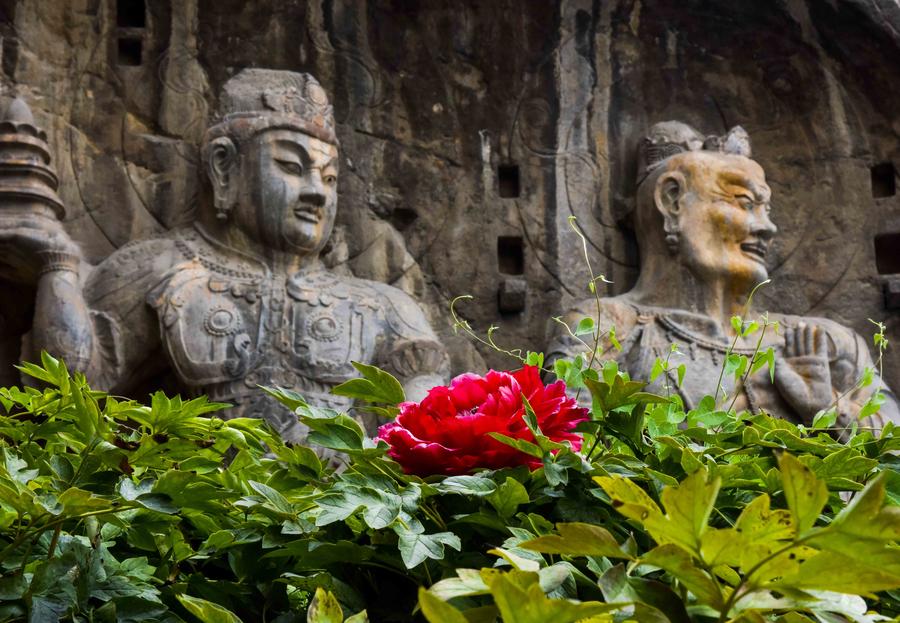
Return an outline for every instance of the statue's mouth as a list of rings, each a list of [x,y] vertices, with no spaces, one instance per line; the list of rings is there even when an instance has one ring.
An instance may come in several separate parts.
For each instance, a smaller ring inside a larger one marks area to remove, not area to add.
[[[766,259],[767,247],[764,243],[757,242],[741,243],[740,248],[749,256],[764,264]]]
[[[321,217],[321,209],[314,206],[299,206],[294,209],[295,216],[300,220],[315,224],[318,223]]]

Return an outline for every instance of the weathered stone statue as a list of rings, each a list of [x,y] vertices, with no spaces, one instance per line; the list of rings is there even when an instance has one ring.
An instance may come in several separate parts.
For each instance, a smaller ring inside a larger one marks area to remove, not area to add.
[[[723,137],[705,137],[683,123],[666,122],[655,125],[639,147],[635,225],[640,253],[640,275],[634,288],[619,296],[599,300],[600,327],[614,326],[623,350],[618,351],[606,340],[601,359],[614,359],[634,378],[649,379],[656,358],[665,360],[673,343],[684,356],[672,355],[669,378],[659,377],[653,385],[660,391],[665,383],[680,394],[688,408],[696,407],[704,395],[716,395],[724,358],[736,335],[729,321],[733,315],[742,315],[751,289],[768,278],[765,253],[777,230],[770,218],[771,193],[760,165],[751,159],[749,137],[739,126]],[[817,412],[835,405],[838,412],[837,427],[847,427],[877,387],[887,396],[879,412],[861,425],[879,428],[887,421],[900,422],[897,400],[876,374],[873,384],[864,387],[856,385],[866,368],[873,365],[865,340],[844,326],[823,318],[770,314],[769,320],[781,324],[778,335],[770,326],[763,338],[761,353],[771,346],[776,354],[774,384],[765,368],[747,378],[743,386],[726,376],[722,379],[729,406],[736,391],[735,408],[767,412],[796,422],[809,424]],[[572,356],[586,349],[563,329],[556,334],[548,351],[549,357]],[[572,327],[583,317],[598,317],[598,303],[593,297],[575,306],[563,319]],[[735,341],[733,353],[753,355],[760,332]],[[687,365],[683,386],[677,388],[675,367],[682,362]]]
[[[61,208],[45,147],[22,101],[13,102],[0,139],[0,151],[15,146],[37,156],[28,171],[30,194],[10,191],[18,178],[3,174],[15,169],[12,163],[0,161],[0,244],[7,273],[37,285],[37,300],[30,345],[22,356],[33,358],[42,348],[64,359],[70,367],[84,372],[97,387],[125,394],[169,367],[185,390],[235,405],[225,414],[265,418],[290,442],[301,442],[306,435],[295,416],[261,391],[256,385],[276,385],[297,390],[315,404],[345,409],[350,401],[328,394],[333,386],[357,375],[350,361],[378,364],[399,377],[411,398],[419,398],[447,375],[447,358],[417,303],[399,290],[381,283],[340,276],[324,268],[318,257],[331,232],[336,212],[338,151],[331,106],[323,89],[309,74],[247,68],[228,81],[220,95],[218,120],[207,130],[201,155],[210,183],[194,226],[125,245],[95,268],[87,265],[60,223]]]

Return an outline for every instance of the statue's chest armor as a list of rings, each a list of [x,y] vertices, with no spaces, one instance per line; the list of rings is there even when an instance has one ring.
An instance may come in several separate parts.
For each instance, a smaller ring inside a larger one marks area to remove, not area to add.
[[[330,386],[356,376],[351,361],[371,361],[376,349],[380,313],[368,297],[355,295],[353,289],[326,274],[319,277],[258,279],[226,279],[198,269],[195,274],[178,275],[165,292],[160,310],[166,349],[182,381],[194,387],[204,387],[242,379],[249,388],[261,384],[272,384],[303,389],[303,380],[308,379],[318,385]]]

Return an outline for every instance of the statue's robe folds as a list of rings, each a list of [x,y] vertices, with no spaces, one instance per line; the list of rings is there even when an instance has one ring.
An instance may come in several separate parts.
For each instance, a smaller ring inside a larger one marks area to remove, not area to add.
[[[637,304],[623,296],[601,299],[599,319],[596,299],[588,299],[570,309],[563,319],[571,328],[586,316],[597,320],[602,331],[613,326],[622,350],[615,349],[608,337],[604,337],[598,361],[613,360],[635,380],[649,380],[655,361],[669,359],[670,373],[657,377],[647,390],[665,394],[667,385],[668,391],[680,395],[687,410],[696,408],[705,395],[715,395],[727,350],[732,344],[715,322],[705,316],[681,310],[652,307]],[[876,374],[872,383],[866,386],[857,385],[865,370],[874,366],[864,339],[848,328],[827,319],[769,313],[770,322],[778,322],[782,329],[797,327],[801,322],[820,327],[827,335],[829,365],[832,383],[831,397],[839,412],[838,427],[845,427],[878,388],[886,395],[881,410],[859,425],[881,429],[888,420],[900,424],[900,410],[895,396]],[[761,411],[797,423],[804,423],[781,394],[765,367],[750,376],[738,392],[734,405],[737,410]],[[548,361],[585,354],[585,345],[559,327],[547,350]],[[760,348],[760,353],[772,347],[778,355],[784,348],[783,331],[778,334],[769,326]],[[731,402],[736,386],[734,379],[722,374],[722,384]],[[686,372],[682,386],[678,386],[676,368],[685,363]],[[736,347],[733,352],[751,357],[756,348]],[[672,344],[676,345],[679,353],[669,355]],[[751,337],[755,341],[760,337],[757,332]],[[776,361],[776,365],[789,365],[783,361]]]
[[[260,390],[259,385],[279,386],[301,393],[311,404],[346,410],[353,400],[329,394],[334,386],[359,375],[350,362],[357,361],[385,368],[401,380],[433,376],[436,382],[447,377],[448,359],[419,306],[403,292],[385,284],[334,274],[318,264],[295,274],[274,274],[260,261],[213,241],[196,228],[185,228],[160,238],[132,242],[111,255],[91,273],[85,288],[99,343],[88,377],[101,388],[124,394],[169,368],[188,393],[235,405],[222,416],[264,418],[289,442],[302,442],[307,433],[294,414]]]

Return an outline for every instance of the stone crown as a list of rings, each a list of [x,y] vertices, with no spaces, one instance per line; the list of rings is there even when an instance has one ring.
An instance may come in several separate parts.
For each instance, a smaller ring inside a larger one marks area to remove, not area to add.
[[[691,126],[677,121],[666,121],[654,125],[640,142],[638,149],[638,166],[636,187],[641,184],[651,172],[657,169],[669,158],[677,154],[693,151],[708,151],[752,157],[749,136],[741,126],[735,126],[724,136],[704,136]]]
[[[295,129],[330,143],[337,144],[333,109],[325,91],[314,77],[309,74],[280,70],[249,68],[241,71],[226,82],[220,94],[217,119],[209,131],[212,135],[221,135],[227,131],[245,134],[254,134],[267,129],[276,128]]]

